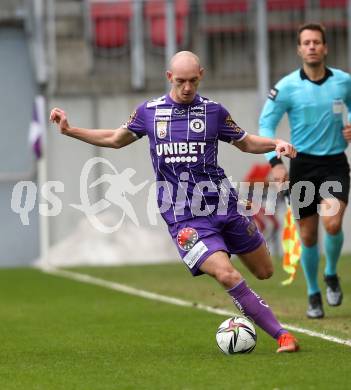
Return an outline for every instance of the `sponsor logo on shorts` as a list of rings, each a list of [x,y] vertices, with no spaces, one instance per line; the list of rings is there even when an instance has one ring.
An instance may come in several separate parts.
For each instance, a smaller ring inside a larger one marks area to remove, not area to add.
[[[253,234],[257,231],[257,227],[256,224],[254,220],[251,220],[249,223],[248,227],[247,225],[247,232],[249,236],[255,235]]]
[[[199,241],[187,254],[183,259],[183,260],[187,265],[191,270],[195,265],[202,255],[208,251],[207,247],[203,241]]]
[[[187,251],[188,251],[193,248],[196,243],[198,240],[198,235],[197,231],[193,228],[188,227],[180,230],[177,235],[177,241],[178,245],[182,250]]]

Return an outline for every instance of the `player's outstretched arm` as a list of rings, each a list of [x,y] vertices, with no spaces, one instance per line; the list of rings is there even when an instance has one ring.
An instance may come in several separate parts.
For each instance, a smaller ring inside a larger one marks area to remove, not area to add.
[[[88,129],[70,126],[65,112],[59,108],[52,108],[50,115],[50,121],[57,124],[58,127],[62,134],[66,135],[97,146],[116,148],[116,149],[121,148],[135,141],[137,138],[133,132],[125,128],[109,129]]]
[[[271,151],[275,151],[278,158],[285,156],[291,158],[296,158],[296,151],[294,147],[289,143],[285,141],[278,139],[273,139],[266,137],[257,136],[252,134],[249,134],[240,141],[234,141],[233,144],[237,147],[244,152],[251,153],[259,154],[266,153]]]

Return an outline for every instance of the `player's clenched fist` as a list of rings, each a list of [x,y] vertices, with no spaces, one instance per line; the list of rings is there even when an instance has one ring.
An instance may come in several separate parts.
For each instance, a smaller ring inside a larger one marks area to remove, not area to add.
[[[49,119],[50,119],[50,121],[57,124],[59,128],[62,133],[65,133],[70,130],[69,129],[70,127],[68,123],[66,114],[62,109],[58,108],[53,108],[51,111]]]

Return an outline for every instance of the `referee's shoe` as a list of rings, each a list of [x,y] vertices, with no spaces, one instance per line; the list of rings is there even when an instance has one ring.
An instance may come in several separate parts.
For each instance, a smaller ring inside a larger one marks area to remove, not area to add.
[[[343,294],[340,285],[338,276],[336,274],[334,275],[326,275],[324,276],[324,280],[327,286],[326,292],[326,296],[327,302],[330,306],[337,306],[341,305],[343,297]]]
[[[324,313],[321,294],[322,293],[318,292],[308,296],[309,305],[306,313],[307,317],[311,319],[317,319],[322,318],[324,317]]]

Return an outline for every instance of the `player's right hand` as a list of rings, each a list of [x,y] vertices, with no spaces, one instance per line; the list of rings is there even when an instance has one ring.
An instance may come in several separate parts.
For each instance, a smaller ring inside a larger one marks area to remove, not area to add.
[[[50,113],[50,115],[49,120],[52,122],[57,124],[60,129],[61,133],[66,133],[69,131],[70,127],[68,123],[67,117],[65,112],[62,109],[58,108],[53,108]]]

